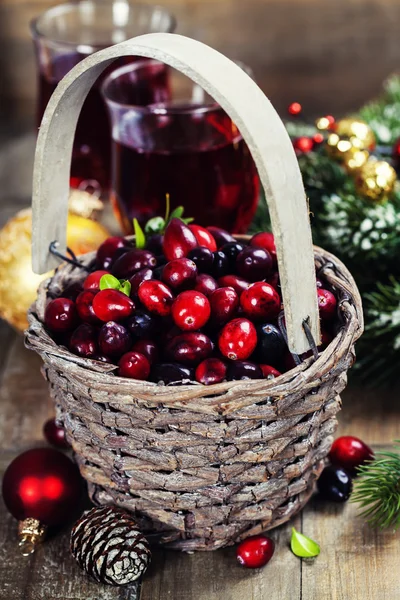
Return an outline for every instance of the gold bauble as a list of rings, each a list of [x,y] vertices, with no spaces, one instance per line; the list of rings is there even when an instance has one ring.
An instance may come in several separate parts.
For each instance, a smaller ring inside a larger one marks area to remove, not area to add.
[[[329,155],[336,160],[345,161],[349,154],[359,151],[371,151],[375,146],[376,142],[374,133],[367,123],[358,119],[347,118],[339,120],[335,125],[334,131],[328,135],[326,145],[326,149]]]
[[[394,189],[397,177],[396,172],[392,166],[387,162],[370,158],[358,172],[355,180],[357,192],[361,195],[376,203],[381,203],[387,200]]]
[[[343,164],[346,169],[349,173],[356,173],[368,160],[370,156],[368,151],[364,150],[359,150],[353,147],[348,151],[344,153],[343,158]]]
[[[40,275],[34,274],[31,267],[31,236],[32,218],[31,209],[19,211],[0,231],[0,316],[22,332],[28,326],[26,312],[35,299],[37,289],[41,281],[50,276],[51,273]],[[67,244],[77,255],[94,250],[109,236],[108,232],[101,224],[81,216],[68,214]]]

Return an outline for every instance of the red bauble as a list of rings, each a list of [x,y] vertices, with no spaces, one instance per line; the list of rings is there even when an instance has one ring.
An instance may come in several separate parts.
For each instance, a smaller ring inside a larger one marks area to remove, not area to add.
[[[394,161],[394,165],[396,168],[400,168],[400,138],[398,139],[397,139],[393,147],[392,154],[393,159]]]
[[[300,114],[302,110],[302,107],[300,103],[298,102],[292,102],[288,107],[288,113],[293,116],[296,116]]]
[[[361,440],[359,438],[351,436],[343,436],[336,439],[333,444],[329,454],[329,458],[332,463],[350,471],[354,473],[356,468],[357,467],[374,458],[373,450]]]
[[[66,449],[71,447],[70,446],[66,439],[64,427],[58,425],[55,418],[52,418],[45,422],[43,429],[43,433],[46,440],[52,445],[58,448]]]
[[[306,136],[302,136],[293,140],[293,146],[295,150],[296,154],[305,154],[311,152],[314,148],[314,140],[311,138]]]
[[[41,524],[49,526],[61,524],[67,520],[75,509],[81,493],[82,483],[78,469],[66,455],[56,450],[48,448],[39,448],[26,451],[13,460],[7,469],[3,477],[2,492],[6,507],[14,517],[20,521],[29,518],[37,519]]]
[[[236,550],[236,554],[237,560],[241,566],[248,568],[259,568],[265,566],[273,556],[275,548],[274,542],[272,539],[262,535],[257,535],[255,536],[251,536],[240,543]]]

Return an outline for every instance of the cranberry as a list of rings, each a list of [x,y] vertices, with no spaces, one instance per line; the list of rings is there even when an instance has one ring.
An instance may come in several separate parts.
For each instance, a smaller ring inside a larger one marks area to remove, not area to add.
[[[167,316],[171,311],[171,307],[173,300],[173,296],[169,288],[161,282],[156,280],[151,280],[149,281],[144,281],[140,286],[138,292],[139,299],[149,312],[162,316]]]
[[[162,274],[162,279],[164,283],[174,290],[183,290],[193,287],[197,274],[197,268],[195,263],[187,258],[183,258],[179,259],[175,259],[169,262],[164,266]]]
[[[132,247],[130,243],[124,237],[115,236],[107,239],[100,245],[97,251],[96,260],[97,266],[101,269],[108,269],[111,265],[114,258],[115,258],[119,251],[123,250],[127,250]]]
[[[257,335],[255,327],[249,320],[242,318],[237,318],[226,324],[222,330],[219,337],[219,349],[224,356],[232,360],[245,360],[252,354],[257,344]]]
[[[286,349],[286,343],[280,330],[272,324],[267,323],[258,327],[257,330],[258,341],[256,353],[260,363],[274,365],[279,364],[280,360],[281,360]]]
[[[162,281],[162,277],[164,268],[165,265],[160,265],[153,270],[153,276],[152,278],[159,281]]]
[[[137,340],[132,347],[132,351],[138,352],[142,354],[146,357],[150,364],[157,362],[159,353],[158,348],[154,341],[150,340],[142,339]]]
[[[263,249],[268,251],[273,261],[274,266],[278,265],[277,264],[276,248],[275,244],[274,235],[269,232],[261,232],[254,235],[249,242],[250,246],[263,248]]]
[[[128,351],[132,344],[132,339],[127,329],[121,325],[112,321],[104,324],[100,330],[98,338],[98,342],[101,353],[107,356],[116,357],[120,356]]]
[[[230,265],[233,269],[235,266],[237,257],[240,253],[245,247],[242,243],[236,242],[230,242],[224,245],[219,249],[227,256]]]
[[[280,376],[281,372],[269,365],[263,364],[259,365],[262,371],[264,379],[273,379]]]
[[[192,231],[196,238],[197,242],[199,246],[207,248],[213,252],[217,250],[217,245],[215,240],[211,233],[206,229],[198,225],[190,224],[188,228]]]
[[[141,339],[146,338],[153,338],[157,332],[157,322],[154,316],[148,314],[142,311],[137,310],[127,321],[126,325],[130,332],[136,337]]]
[[[115,262],[112,267],[112,272],[115,277],[128,279],[137,272],[145,268],[152,268],[156,266],[157,262],[155,256],[147,250],[138,249],[134,249],[120,256]]]
[[[239,275],[251,282],[259,281],[266,278],[270,273],[272,266],[272,258],[268,251],[261,248],[247,246],[238,256],[236,262],[236,267]]]
[[[229,273],[229,260],[225,254],[220,250],[213,253],[213,262],[211,270],[211,274],[217,279]]]
[[[163,243],[163,251],[165,256],[169,260],[186,257],[190,250],[194,248],[198,245],[194,234],[179,218],[173,218],[168,224],[165,231]]]
[[[80,356],[87,358],[93,357],[96,353],[98,349],[97,344],[97,330],[91,325],[83,322],[73,333],[69,342],[69,348],[71,352]]]
[[[317,288],[319,313],[322,320],[330,320],[334,318],[336,314],[337,302],[336,298],[333,293],[328,290],[321,288]]]
[[[265,566],[271,559],[274,553],[275,545],[272,539],[262,535],[255,535],[247,538],[239,544],[236,550],[236,558],[240,565],[247,568],[259,568]]]
[[[89,274],[86,278],[83,284],[84,291],[85,290],[98,290],[100,287],[100,279],[101,279],[103,275],[105,275],[109,274],[109,272],[104,270],[98,270]]]
[[[214,254],[207,248],[203,247],[195,248],[188,253],[188,258],[190,258],[196,265],[199,273],[207,273],[211,271],[213,266],[214,258]]]
[[[130,294],[131,298],[136,298],[138,291],[138,289],[142,282],[149,280],[153,278],[153,273],[152,269],[148,268],[144,268],[134,274],[129,280],[131,286],[131,290]]]
[[[259,379],[263,379],[263,374],[261,368],[256,364],[252,362],[244,361],[236,361],[228,365],[227,378],[229,381],[236,380]]]
[[[269,275],[266,279],[267,283],[269,283],[279,294],[280,292],[280,288],[281,288],[280,284],[280,280],[279,273],[276,271]]]
[[[210,295],[209,299],[211,310],[211,317],[214,324],[223,325],[233,318],[239,304],[239,299],[237,294],[233,288],[229,287],[221,287],[216,290]]]
[[[220,383],[224,381],[226,377],[226,373],[227,369],[226,365],[221,359],[217,358],[208,358],[200,363],[197,367],[195,373],[196,380],[200,383],[206,385],[210,385]]]
[[[254,321],[259,321],[275,317],[279,314],[281,306],[280,296],[270,284],[262,282],[256,282],[249,286],[249,288],[243,292],[240,298],[240,303],[246,315]]]
[[[138,352],[128,352],[121,357],[118,364],[119,368],[118,371],[118,376],[142,380],[147,379],[150,373],[150,364],[147,358],[142,354]]]
[[[199,329],[205,325],[209,318],[211,310],[209,301],[205,295],[194,290],[190,290],[180,293],[174,301],[172,306],[171,313],[175,324],[181,329],[186,331]]]
[[[97,353],[92,357],[92,360],[95,360],[100,362],[109,364],[113,364],[111,358],[99,353]]]
[[[206,229],[212,234],[212,235],[216,243],[218,248],[219,248],[225,244],[231,242],[235,242],[235,240],[233,236],[225,230],[218,227],[211,226]]]
[[[322,497],[330,501],[341,503],[346,502],[350,496],[352,491],[352,480],[349,473],[340,467],[333,465],[328,465],[323,471],[317,482],[318,491]]]
[[[329,454],[329,458],[332,463],[341,467],[349,471],[350,473],[355,474],[357,467],[363,465],[365,462],[373,460],[374,456],[373,452],[370,447],[366,445],[363,441],[356,437],[352,436],[342,436],[335,440],[332,446]]]
[[[113,320],[116,321],[122,320],[130,316],[135,309],[135,305],[132,299],[125,294],[115,289],[108,288],[97,293],[93,300],[93,309],[95,314],[100,320],[105,322]]]
[[[58,333],[66,332],[72,330],[77,323],[78,317],[75,304],[72,300],[61,297],[50,301],[46,308],[44,320],[46,326],[50,331]]]
[[[101,322],[96,315],[93,308],[93,300],[97,293],[97,291],[93,290],[85,290],[79,294],[76,300],[76,307],[78,314],[82,321],[92,324],[100,324]]]
[[[146,249],[156,255],[161,255],[163,251],[163,235],[159,234],[153,234],[147,238],[146,245]]]
[[[220,278],[219,278],[218,282],[219,286],[224,287],[231,287],[235,290],[239,297],[240,297],[243,291],[247,289],[250,285],[250,283],[244,279],[238,276],[234,275],[226,275]]]
[[[52,418],[45,422],[43,428],[43,432],[44,436],[48,443],[60,449],[64,449],[71,448],[66,438],[65,431],[63,427],[57,423],[56,419]]]
[[[207,274],[199,274],[196,278],[194,289],[199,292],[203,293],[207,297],[211,295],[212,292],[218,288],[218,284],[213,277]]]
[[[195,365],[208,357],[213,352],[213,344],[209,338],[204,333],[198,332],[188,332],[177,336],[171,339],[166,347],[166,357],[174,361],[187,365]]]
[[[69,285],[64,289],[62,293],[62,297],[75,301],[79,295],[83,290],[82,285],[81,283],[76,282]]]
[[[193,369],[176,363],[161,363],[154,366],[151,372],[151,380],[157,383],[163,382],[165,384],[182,384],[194,380],[194,374]]]

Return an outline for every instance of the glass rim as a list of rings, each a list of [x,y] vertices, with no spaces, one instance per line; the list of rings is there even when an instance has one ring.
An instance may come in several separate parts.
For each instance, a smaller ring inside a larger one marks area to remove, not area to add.
[[[76,41],[71,41],[67,39],[59,39],[54,37],[50,37],[40,30],[40,22],[43,17],[54,14],[58,16],[71,10],[76,8],[85,2],[91,3],[96,6],[109,6],[115,1],[103,0],[79,0],[75,1],[64,2],[50,7],[42,12],[31,20],[29,26],[33,39],[42,39],[61,46],[74,47],[78,45]],[[170,24],[167,33],[175,30],[177,25],[177,20],[173,13],[169,11],[166,7],[158,4],[147,4],[143,2],[134,2],[131,0],[126,0],[127,4],[134,9],[144,10],[150,13],[154,12],[158,10],[168,16],[170,20]],[[113,45],[112,41],[107,46],[103,43],[90,43],[89,46],[97,51]]]

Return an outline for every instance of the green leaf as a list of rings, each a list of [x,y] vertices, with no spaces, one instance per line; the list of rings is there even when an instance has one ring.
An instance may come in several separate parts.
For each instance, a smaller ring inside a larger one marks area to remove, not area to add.
[[[136,246],[139,250],[144,248],[146,244],[146,240],[145,235],[139,223],[136,218],[134,218],[133,223],[134,227],[134,231],[136,242]]]
[[[159,215],[148,220],[145,226],[145,232],[153,234],[162,232],[165,226],[165,220],[161,217]]]
[[[182,223],[188,224],[192,223],[194,220],[194,218],[190,217],[191,218],[186,218],[180,219],[184,222]]]
[[[172,212],[169,217],[169,221],[173,219],[173,218],[177,218],[181,219],[182,216],[184,212],[184,207],[182,206],[177,206]]]
[[[117,278],[110,274],[106,274],[101,277],[99,286],[101,291],[102,290],[109,289],[114,289],[119,290],[120,288],[120,282]]]
[[[127,280],[121,280],[120,285],[119,291],[120,291],[126,295],[129,296],[131,291],[131,283]]]
[[[299,532],[294,528],[292,528],[291,547],[292,552],[298,557],[303,558],[309,558],[318,556],[320,553],[320,548],[318,544],[306,536],[305,536]]]

